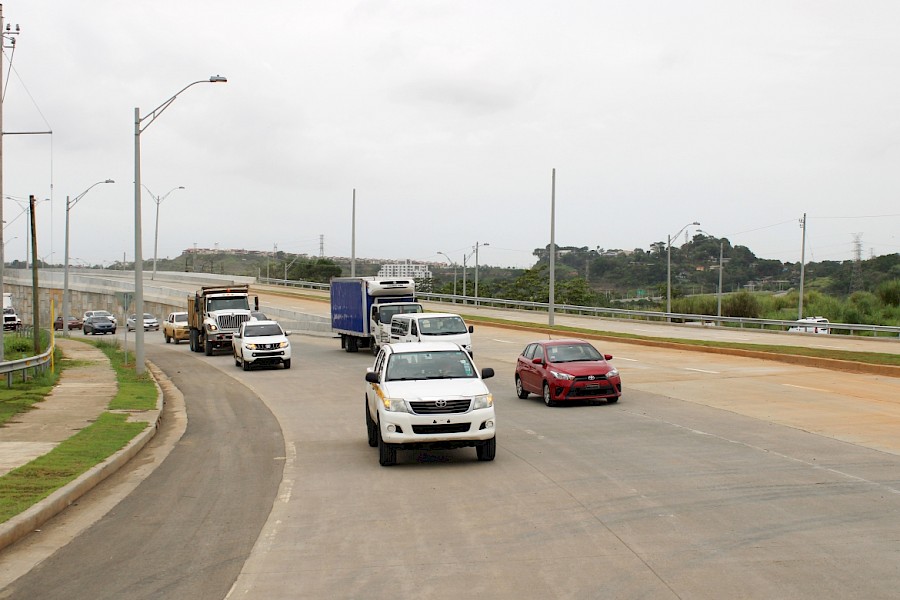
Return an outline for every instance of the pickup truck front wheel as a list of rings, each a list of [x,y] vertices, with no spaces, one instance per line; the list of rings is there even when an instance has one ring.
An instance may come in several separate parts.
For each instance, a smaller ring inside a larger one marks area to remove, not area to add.
[[[496,437],[494,437],[476,446],[476,453],[479,461],[490,461],[494,460],[496,452]]]
[[[211,341],[207,339],[204,342],[204,347],[205,355],[208,356],[212,356],[213,352],[213,345]]]
[[[396,464],[397,452],[396,444],[385,443],[380,432],[380,426],[377,428],[379,429],[377,442],[379,453],[379,462],[381,466],[392,466]]]

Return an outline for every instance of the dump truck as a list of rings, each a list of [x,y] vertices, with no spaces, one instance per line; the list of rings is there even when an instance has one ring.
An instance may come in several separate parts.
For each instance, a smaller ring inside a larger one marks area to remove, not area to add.
[[[224,286],[204,286],[194,294],[188,296],[188,316],[190,349],[196,352],[204,352],[208,356],[212,355],[214,350],[226,348],[231,351],[233,336],[243,322],[250,320],[249,285],[226,285]],[[254,297],[254,309],[258,310],[258,297]]]

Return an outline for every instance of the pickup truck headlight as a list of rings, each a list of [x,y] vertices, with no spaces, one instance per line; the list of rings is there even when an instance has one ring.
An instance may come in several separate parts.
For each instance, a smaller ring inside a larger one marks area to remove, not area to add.
[[[550,372],[556,379],[565,380],[573,380],[575,377],[572,375],[558,371],[550,370]]]
[[[256,348],[256,344],[252,343],[248,343],[243,346],[247,349],[251,350],[255,350]]]
[[[385,410],[389,412],[401,412],[408,413],[410,412],[407,404],[404,399],[390,398],[382,398],[383,405]]]
[[[285,341],[283,341],[279,343],[279,347],[281,348],[285,348],[289,346],[289,342]]]
[[[480,409],[489,408],[493,406],[493,401],[492,394],[488,394],[475,396],[473,399],[473,409]]]

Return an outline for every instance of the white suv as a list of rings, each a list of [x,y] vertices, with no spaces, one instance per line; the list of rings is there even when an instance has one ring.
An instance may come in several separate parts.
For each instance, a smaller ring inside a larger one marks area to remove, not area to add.
[[[799,332],[821,334],[829,334],[829,322],[826,318],[819,316],[815,317],[808,317],[798,320],[796,326],[793,326],[788,329],[789,332]]]
[[[396,464],[397,449],[476,447],[477,460],[492,461],[496,454],[495,415],[492,395],[482,380],[494,376],[493,368],[485,368],[479,373],[470,356],[460,345],[449,342],[410,342],[383,346],[373,366],[366,372],[366,421],[369,446],[379,448],[379,462],[383,467]]]
[[[291,345],[287,338],[290,333],[283,330],[279,323],[269,320],[250,320],[241,324],[239,330],[232,336],[232,346],[235,365],[241,367],[248,372],[253,365],[275,365],[282,364],[286,370],[291,368]]]

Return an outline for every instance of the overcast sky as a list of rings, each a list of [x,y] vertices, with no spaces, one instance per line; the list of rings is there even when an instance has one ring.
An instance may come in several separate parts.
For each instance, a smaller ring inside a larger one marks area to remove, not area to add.
[[[864,257],[900,252],[900,2],[868,2],[511,0],[253,1],[6,0],[3,5],[4,22],[22,27],[14,49],[4,48],[3,195],[51,199],[39,205],[39,255],[62,263],[66,199],[109,177],[117,183],[95,186],[71,212],[71,257],[74,264],[134,259],[134,107],[145,115],[191,82],[221,73],[229,83],[196,85],[187,90],[141,135],[142,182],[158,197],[177,187],[160,206],[159,256],[173,257],[192,245],[320,254],[349,257],[351,252],[352,194],[356,188],[356,257],[443,261],[442,251],[459,264],[478,241],[480,265],[531,266],[534,249],[550,243],[551,169],[556,168],[556,242],[561,245],[645,250],[695,220],[705,232],[747,246],[761,258],[800,261],[802,214],[808,214],[806,259],[811,261],[852,259],[858,234]],[[4,209],[7,260],[24,259],[26,224],[18,202],[6,199]],[[144,258],[152,258],[156,203],[143,194]],[[9,135],[52,130],[52,134]]]

